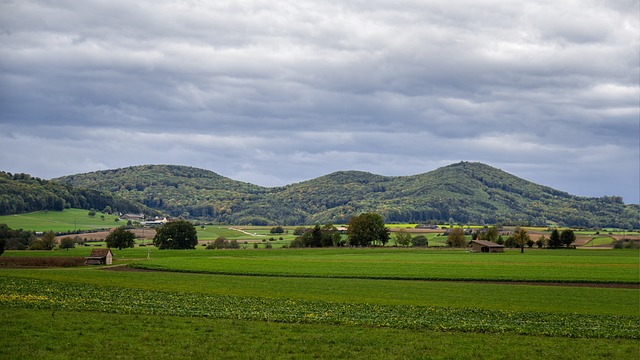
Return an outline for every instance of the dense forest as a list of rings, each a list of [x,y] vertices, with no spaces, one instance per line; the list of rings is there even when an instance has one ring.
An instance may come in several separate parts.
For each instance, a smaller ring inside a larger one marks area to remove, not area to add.
[[[0,215],[6,215],[44,210],[60,211],[66,208],[96,209],[101,210],[108,206],[115,211],[140,213],[145,212],[150,214],[158,212],[136,202],[106,191],[85,188],[42,179],[25,174],[13,174],[5,172],[0,172]]]
[[[181,216],[231,224],[282,225],[325,223],[345,223],[353,216],[365,212],[375,212],[381,214],[386,222],[447,222],[485,224],[497,223],[543,225],[554,223],[567,226],[640,228],[640,205],[625,205],[621,197],[613,196],[597,198],[580,197],[530,182],[484,164],[462,162],[419,175],[398,177],[390,177],[355,171],[341,171],[311,180],[282,187],[268,188],[233,180],[209,171],[190,167],[169,165],[147,165],[68,176],[52,180],[70,189],[75,186],[94,189],[102,193],[111,193],[173,216]]]

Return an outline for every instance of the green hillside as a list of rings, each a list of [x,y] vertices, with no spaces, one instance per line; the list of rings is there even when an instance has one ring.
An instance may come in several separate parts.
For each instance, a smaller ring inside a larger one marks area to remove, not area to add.
[[[548,187],[538,185],[484,164],[462,162],[414,176],[390,177],[355,171],[342,171],[307,181],[277,188],[266,188],[226,178],[210,171],[183,166],[161,165],[147,165],[75,175],[54,179],[64,184],[107,191],[175,216],[186,216],[233,224],[267,225],[272,224],[290,225],[333,222],[344,223],[352,216],[365,211],[379,212],[389,222],[453,221],[460,223],[525,223],[535,225],[545,225],[550,222],[572,226],[640,228],[638,205],[625,205],[620,197],[587,198],[574,196]]]
[[[138,213],[142,212],[153,213],[153,211],[137,202],[122,197],[106,189],[89,186],[78,186],[45,180],[25,174],[12,174],[5,172],[0,172],[0,215],[7,215],[47,210],[58,211],[69,208],[102,210],[107,206],[111,207],[113,212],[119,211],[124,213],[133,212]]]

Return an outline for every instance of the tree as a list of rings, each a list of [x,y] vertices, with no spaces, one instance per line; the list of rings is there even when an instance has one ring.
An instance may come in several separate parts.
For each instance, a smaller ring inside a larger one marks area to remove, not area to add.
[[[464,231],[462,228],[458,227],[458,228],[451,229],[448,235],[447,244],[452,247],[464,247],[467,245]]]
[[[170,222],[165,224],[157,228],[153,241],[154,245],[161,249],[195,249],[195,247],[198,243],[196,229],[192,223],[184,220],[178,220],[180,221]]]
[[[65,237],[61,239],[59,247],[61,248],[59,249],[64,249],[75,248],[75,242],[73,238],[69,237]]]
[[[554,229],[551,234],[548,243],[548,247],[551,248],[559,248],[561,245],[560,235],[557,229]]]
[[[88,213],[88,216],[93,217],[96,215],[96,210],[92,208],[91,208]]]
[[[426,236],[424,235],[420,235],[416,236],[411,239],[412,246],[417,247],[427,247],[428,245],[428,240]]]
[[[548,245],[548,239],[543,235],[535,242],[538,247],[538,248],[542,248]]]
[[[566,247],[569,248],[571,245],[576,239],[576,237],[573,231],[574,230],[567,229],[565,231],[564,229],[560,235],[560,243]]]
[[[485,240],[489,241],[496,242],[500,234],[499,235],[499,230],[494,226],[490,227],[486,226],[483,226],[485,227],[479,230],[474,233],[474,240],[478,239],[479,240]]]
[[[389,239],[389,229],[386,228],[381,216],[375,213],[364,213],[349,219],[347,233],[349,240],[349,244],[352,246],[370,246],[371,244],[378,243],[385,245]]]
[[[0,238],[0,254],[1,256],[4,252],[6,243],[6,240],[2,238]]]
[[[405,229],[402,229],[397,232],[396,233],[395,237],[396,237],[395,243],[401,246],[409,246],[411,243],[412,238],[411,234],[406,231]]]
[[[223,236],[218,236],[211,244],[207,245],[206,249],[223,249],[229,247],[229,243],[225,237]]]
[[[113,248],[118,248],[119,251],[123,248],[130,248],[134,247],[136,237],[134,233],[130,231],[126,230],[122,227],[117,228],[107,236],[105,240],[108,247]]]
[[[520,248],[522,254],[524,251],[524,247],[530,240],[530,238],[525,229],[520,228],[516,228],[516,230],[514,233],[514,238],[516,243]]]
[[[43,234],[42,238],[34,240],[29,247],[30,250],[51,250],[55,248],[55,234],[52,230]]]
[[[304,227],[298,227],[294,230],[293,235],[300,236],[304,234],[306,230],[306,228]]]

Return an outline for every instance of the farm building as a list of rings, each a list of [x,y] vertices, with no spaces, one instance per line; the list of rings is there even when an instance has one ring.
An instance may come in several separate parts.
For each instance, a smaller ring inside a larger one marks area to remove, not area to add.
[[[90,256],[86,257],[85,265],[111,265],[112,263],[113,255],[110,249],[93,249]]]
[[[125,214],[120,216],[120,219],[125,220],[139,221],[143,221],[145,217],[144,218],[144,214],[140,213],[141,214]]]
[[[504,252],[504,246],[490,241],[480,240],[472,240],[469,246],[471,246],[473,252]]]

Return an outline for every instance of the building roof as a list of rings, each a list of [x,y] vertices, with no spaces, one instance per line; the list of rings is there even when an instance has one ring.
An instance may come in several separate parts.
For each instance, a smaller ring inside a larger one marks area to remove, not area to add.
[[[92,251],[90,255],[88,256],[91,258],[103,258],[107,256],[112,251],[108,248],[106,249],[92,249]]]
[[[480,240],[472,240],[471,243],[475,243],[480,245],[483,246],[491,247],[496,248],[504,248],[504,246],[490,241]]]

